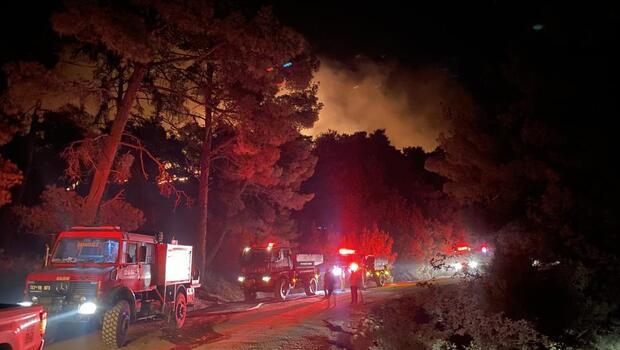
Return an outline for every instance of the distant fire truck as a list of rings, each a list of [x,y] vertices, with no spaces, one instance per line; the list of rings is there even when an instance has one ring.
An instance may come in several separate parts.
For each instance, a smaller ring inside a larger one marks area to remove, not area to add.
[[[492,255],[490,247],[486,242],[476,247],[465,243],[454,246],[451,254],[448,258],[448,266],[459,272],[468,273],[477,273],[482,271],[484,267],[488,264]]]
[[[244,293],[245,299],[249,301],[255,300],[258,292],[273,292],[277,300],[284,301],[292,289],[303,288],[307,296],[316,295],[320,276],[318,266],[323,263],[323,254],[297,253],[292,247],[278,246],[272,243],[262,246],[244,247],[241,258],[241,274],[238,278]]]
[[[386,282],[392,281],[391,266],[388,258],[383,256],[367,255],[359,253],[352,249],[342,248],[338,250],[338,257],[332,269],[332,273],[343,276],[341,277],[346,280],[351,271],[355,271],[361,268],[363,273],[364,280],[364,284],[370,281],[374,282],[379,287],[384,286]]]
[[[102,324],[102,340],[108,347],[117,348],[124,346],[130,321],[162,315],[167,318],[171,327],[181,328],[186,320],[187,306],[194,302],[194,289],[199,286],[199,281],[192,278],[192,246],[164,243],[162,237],[126,232],[115,226],[86,227],[82,226],[58,234],[50,254],[46,252],[45,267],[42,271],[31,273],[27,276],[25,293],[26,301],[42,305],[52,315],[63,315],[56,318],[65,322],[86,321],[98,318]]]

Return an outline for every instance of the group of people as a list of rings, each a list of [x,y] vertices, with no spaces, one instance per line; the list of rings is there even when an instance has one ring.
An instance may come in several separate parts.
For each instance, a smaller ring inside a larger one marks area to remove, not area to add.
[[[335,290],[339,289],[341,286],[343,276],[340,274],[334,274],[328,268],[324,274],[324,283],[325,299],[327,299],[327,308],[331,307],[332,301],[335,308],[337,300],[335,293]],[[363,296],[362,291],[364,283],[362,273],[362,269],[358,268],[350,270],[349,280],[350,284],[351,300],[351,304],[354,305],[359,303],[363,303]]]

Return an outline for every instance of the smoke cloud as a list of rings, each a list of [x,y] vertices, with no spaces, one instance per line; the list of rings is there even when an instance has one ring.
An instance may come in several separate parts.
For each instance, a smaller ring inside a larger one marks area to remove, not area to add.
[[[447,71],[436,67],[427,67],[413,71],[401,68],[396,63],[374,62],[358,57],[351,66],[345,66],[339,62],[323,59],[320,69],[315,78],[319,85],[318,97],[324,106],[314,127],[304,132],[312,137],[331,130],[343,133],[353,133],[357,131],[371,132],[377,129],[385,129],[393,145],[399,148],[419,146],[428,151],[434,150],[438,144],[437,139],[439,134],[448,130],[448,125],[443,116],[444,106],[460,109],[470,108],[470,100],[456,81]]]

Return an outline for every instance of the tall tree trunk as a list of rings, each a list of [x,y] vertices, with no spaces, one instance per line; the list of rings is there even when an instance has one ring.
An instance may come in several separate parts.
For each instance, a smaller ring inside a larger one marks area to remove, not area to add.
[[[207,265],[205,266],[210,266],[219,251],[224,240],[228,233],[228,230],[224,229],[223,229],[218,239],[213,245],[210,251],[207,256],[205,264]]]
[[[34,157],[36,145],[36,134],[38,125],[37,118],[33,116],[31,123],[30,129],[26,137],[26,150],[27,154],[26,159],[26,163],[24,166],[22,182],[21,183],[14,198],[13,203],[15,205],[19,205],[23,204],[23,201],[30,178],[32,171],[31,172],[34,162]]]
[[[207,81],[203,89],[205,108],[205,127],[200,159],[200,167],[199,190],[198,202],[199,216],[198,225],[196,229],[196,268],[204,278],[207,272],[206,257],[207,253],[206,249],[208,230],[208,216],[209,180],[211,160],[213,127],[213,111],[211,107],[212,93],[213,67],[207,66]]]
[[[85,208],[84,224],[92,224],[95,222],[100,204],[104,194],[108,180],[120,142],[138,91],[146,72],[146,67],[142,65],[137,65],[129,80],[127,89],[125,92],[112,125],[110,135],[106,138],[103,151],[97,162],[89,193],[86,199]]]

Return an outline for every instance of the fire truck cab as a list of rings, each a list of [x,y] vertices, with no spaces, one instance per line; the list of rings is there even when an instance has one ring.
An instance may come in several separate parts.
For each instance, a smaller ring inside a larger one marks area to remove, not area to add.
[[[78,226],[58,234],[50,253],[46,253],[45,266],[41,271],[31,273],[27,276],[25,293],[26,301],[42,305],[52,315],[63,315],[55,318],[67,322],[97,320],[102,323],[102,341],[112,349],[124,346],[129,323],[135,320],[149,318],[157,315],[166,317],[172,327],[179,328],[184,324],[188,305],[194,302],[194,288],[199,287],[199,281],[192,278],[192,247],[161,242],[164,238],[122,231],[119,227],[111,226],[88,227]]]

